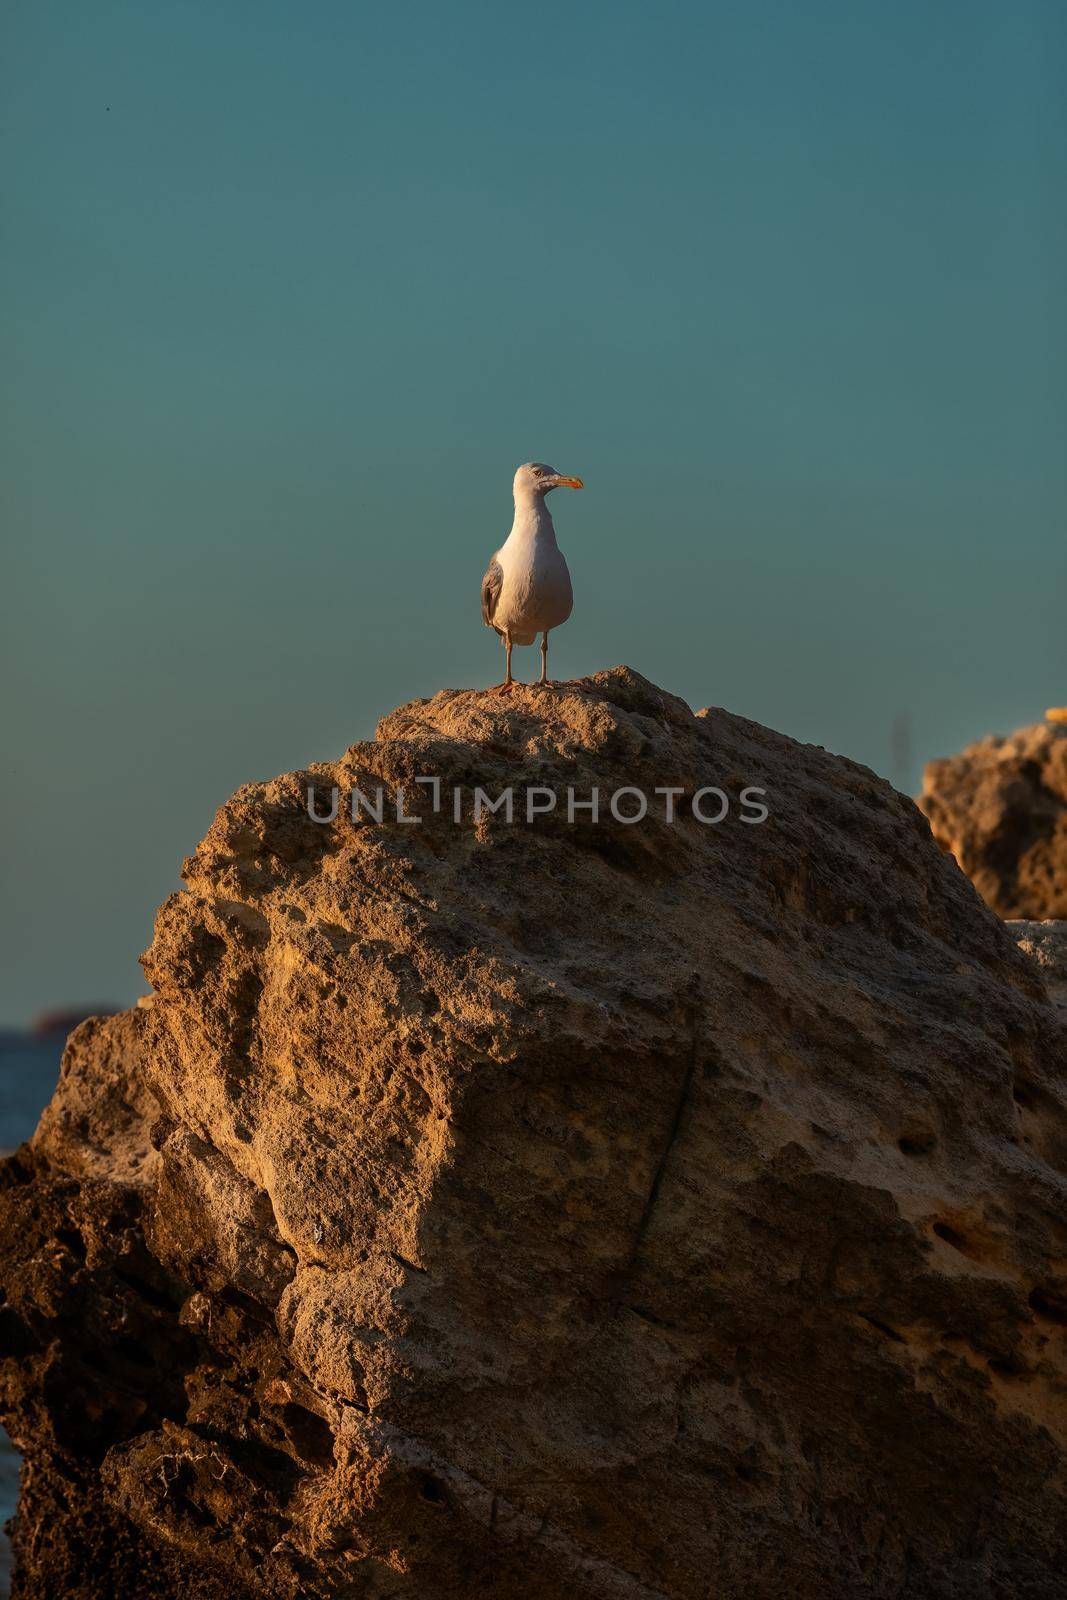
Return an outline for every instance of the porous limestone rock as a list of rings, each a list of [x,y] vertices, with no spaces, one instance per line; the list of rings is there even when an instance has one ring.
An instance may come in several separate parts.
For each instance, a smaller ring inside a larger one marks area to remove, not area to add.
[[[1017,731],[1009,737],[988,736],[954,756],[927,764],[919,804],[928,817],[936,840],[957,860],[991,908],[1004,918],[1038,920],[1067,918],[1067,723],[1049,722]]]
[[[1067,1013],[1067,921],[1059,920],[1032,921],[1018,920],[1007,922],[1007,928],[1018,945],[1041,969],[1050,998],[1061,1011]]]
[[[4,1416],[27,1462],[15,1536],[20,1600],[191,1596],[193,1600],[448,1600],[489,1594],[535,1600],[1059,1597],[1067,1564],[1066,1034],[1038,967],[935,844],[922,813],[866,769],[716,709],[698,714],[624,668],[546,692],[445,692],[399,709],[338,761],[241,789],[221,811],[160,914],[145,963],[154,1003],[74,1033],[57,1095],[34,1140],[6,1164],[0,1201]],[[565,809],[566,790],[679,789],[673,824],[658,796],[635,824]],[[690,801],[703,786],[720,786],[731,806],[718,826],[697,821]],[[744,823],[736,799],[747,786],[766,790],[767,821]],[[557,809],[521,821],[529,787],[559,793]],[[515,821],[472,804],[514,786]],[[325,813],[335,786],[341,802],[332,823],[308,816],[307,785]]]

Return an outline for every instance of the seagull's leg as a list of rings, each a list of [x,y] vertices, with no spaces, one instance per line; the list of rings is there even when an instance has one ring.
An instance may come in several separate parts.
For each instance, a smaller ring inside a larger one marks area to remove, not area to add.
[[[547,669],[548,641],[548,629],[543,632],[540,648],[541,658],[541,673],[539,681],[539,686],[548,686]]]
[[[504,639],[506,655],[506,673],[504,681],[500,684],[495,686],[491,692],[498,693],[508,693],[514,688],[511,665],[512,642],[509,634],[505,634]]]

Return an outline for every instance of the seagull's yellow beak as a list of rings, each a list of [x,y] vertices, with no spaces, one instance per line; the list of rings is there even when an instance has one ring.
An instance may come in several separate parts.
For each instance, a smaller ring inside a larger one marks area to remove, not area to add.
[[[560,485],[569,487],[573,489],[582,489],[584,486],[583,480],[577,477],[561,475],[558,480]]]

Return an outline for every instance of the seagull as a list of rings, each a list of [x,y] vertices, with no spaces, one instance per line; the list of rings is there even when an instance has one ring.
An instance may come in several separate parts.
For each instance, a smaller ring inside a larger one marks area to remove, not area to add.
[[[577,490],[584,486],[580,478],[562,475],[548,465],[536,462],[523,464],[516,470],[513,486],[515,513],[510,536],[492,558],[481,585],[483,623],[494,629],[504,642],[506,657],[506,679],[491,692],[506,693],[513,689],[511,655],[513,644],[530,645],[541,631],[541,675],[538,684],[548,686],[547,669],[548,631],[568,620],[572,609],[572,586],[566,561],[557,544],[553,522],[545,502],[546,493],[562,485]]]

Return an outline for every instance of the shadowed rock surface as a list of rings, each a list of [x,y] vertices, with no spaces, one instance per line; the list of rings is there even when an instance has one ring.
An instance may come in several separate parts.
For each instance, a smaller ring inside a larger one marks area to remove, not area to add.
[[[957,859],[990,907],[1005,919],[1067,919],[1067,724],[1048,722],[1018,731],[1008,737],[991,736],[974,743],[956,756],[927,763],[919,805],[928,817],[936,840]]]
[[[867,770],[718,710],[699,714],[621,668],[549,693],[444,693],[399,709],[337,762],[239,790],[184,868],[187,889],[162,906],[146,964],[153,1004],[76,1030],[38,1136],[5,1165],[0,1220],[4,1414],[27,1463],[15,1538],[22,1600],[166,1597],[653,1597],[1059,1597],[1065,1550],[1067,1038],[1041,972],[932,839],[922,813]],[[472,785],[523,790],[678,786],[678,821],[667,825],[659,798],[641,823],[471,815]],[[735,801],[718,827],[694,820],[687,797],[718,783]],[[305,809],[307,785],[343,791],[337,820],[317,825]],[[735,799],[746,784],[766,788],[771,820],[746,826]],[[345,815],[351,786],[387,798],[382,823]],[[398,822],[387,804],[398,785],[419,824]],[[442,778],[443,812],[413,779]],[[462,821],[452,821],[451,787],[464,787]]]

